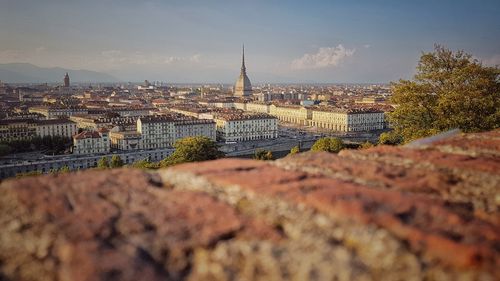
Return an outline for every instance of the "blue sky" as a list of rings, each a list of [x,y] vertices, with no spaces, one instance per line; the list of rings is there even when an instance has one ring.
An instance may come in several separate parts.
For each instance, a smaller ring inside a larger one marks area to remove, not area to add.
[[[247,72],[253,82],[386,82],[411,76],[422,51],[431,51],[435,42],[453,49],[463,49],[490,65],[500,64],[500,1],[462,1],[458,0],[426,1],[272,1],[166,1],[92,0],[82,1],[60,0],[31,1],[19,0],[0,0],[0,63],[15,62],[27,62],[42,66],[55,66],[102,71],[112,74],[126,81],[157,80],[172,82],[233,82],[239,74],[242,42],[246,47]]]

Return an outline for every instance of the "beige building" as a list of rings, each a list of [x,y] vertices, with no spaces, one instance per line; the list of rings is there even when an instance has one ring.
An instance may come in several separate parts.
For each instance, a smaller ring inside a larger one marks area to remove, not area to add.
[[[311,118],[308,125],[324,129],[336,131],[350,132],[357,131],[367,131],[383,129],[385,125],[384,112],[373,110],[350,110],[327,107],[319,107],[311,109]]]
[[[83,114],[87,114],[88,112],[89,111],[85,108],[75,106],[65,107],[54,107],[41,106],[37,107],[32,107],[27,110],[31,113],[38,113],[43,115],[48,119],[53,119],[63,117],[67,117],[75,115]]]
[[[142,142],[142,136],[139,132],[135,131],[124,131],[122,132],[110,132],[110,144],[111,148],[121,150],[134,150],[143,149]]]
[[[237,142],[264,139],[272,139],[278,137],[278,121],[276,118],[266,114],[249,114],[239,113],[227,114],[219,113],[214,116],[217,129],[217,138],[229,142]]]
[[[50,119],[48,120],[39,120],[35,122],[37,123],[36,130],[36,135],[40,137],[51,136],[60,136],[70,138],[77,133],[77,128],[76,123],[71,121],[67,119]]]
[[[34,120],[30,119],[23,120],[0,120],[0,141],[28,140],[36,136],[37,130],[37,125]]]
[[[243,46],[242,59],[242,63],[241,68],[240,75],[234,87],[234,95],[242,97],[247,96],[251,96],[252,94],[252,86],[250,81],[246,73],[245,61],[244,54],[244,48]]]
[[[280,121],[289,123],[293,123],[301,125],[307,125],[310,118],[311,120],[311,111],[305,107],[301,106],[291,105],[282,105],[278,106],[274,105],[270,105],[269,114],[277,117]]]
[[[73,154],[101,154],[110,152],[110,146],[109,131],[102,128],[96,131],[85,131],[73,136]]]

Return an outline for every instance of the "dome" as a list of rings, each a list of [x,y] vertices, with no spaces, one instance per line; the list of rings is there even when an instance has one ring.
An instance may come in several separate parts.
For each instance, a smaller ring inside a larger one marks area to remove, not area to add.
[[[246,70],[244,56],[244,46],[243,48],[242,63],[240,75],[235,85],[234,90],[234,95],[237,96],[248,96],[252,94],[252,88],[251,83],[246,73]]]

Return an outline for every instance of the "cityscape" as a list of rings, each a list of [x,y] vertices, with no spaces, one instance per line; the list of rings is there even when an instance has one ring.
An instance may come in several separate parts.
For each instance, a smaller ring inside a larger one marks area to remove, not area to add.
[[[0,208],[0,280],[497,280],[500,275],[500,36],[500,4],[495,1],[395,1],[343,3],[339,1],[71,1],[22,1],[0,2]]]

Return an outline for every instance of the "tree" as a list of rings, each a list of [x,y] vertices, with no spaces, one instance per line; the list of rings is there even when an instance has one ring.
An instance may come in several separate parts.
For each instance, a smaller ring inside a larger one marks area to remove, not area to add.
[[[110,168],[115,168],[122,167],[124,164],[123,160],[117,155],[113,155],[111,159],[111,161],[109,165]]]
[[[145,159],[137,161],[132,164],[132,167],[142,169],[157,169],[159,165],[157,164],[159,163],[154,163],[149,161]]]
[[[37,176],[42,174],[42,172],[38,170],[34,171],[26,172],[17,173],[16,175],[16,178],[21,178],[26,177]]]
[[[5,144],[0,144],[0,156],[3,156],[9,154],[12,150],[10,146]]]
[[[97,164],[97,168],[101,169],[105,169],[110,167],[109,161],[107,157],[103,156],[103,157],[99,159]]]
[[[374,147],[374,143],[373,145],[370,141],[366,141],[362,143],[359,147],[359,149],[367,149],[373,147]]]
[[[194,162],[218,159],[224,156],[224,153],[218,150],[217,144],[212,140],[206,137],[200,136],[194,137],[189,137],[181,139],[175,142],[174,146],[175,150],[173,154],[161,161],[161,167],[165,167],[177,164],[189,162]]]
[[[382,133],[379,137],[379,144],[390,145],[396,145],[400,144],[403,140],[401,136],[402,135],[400,135],[394,131],[389,131],[391,132],[386,132]]]
[[[68,173],[70,172],[70,168],[68,166],[64,166],[60,168],[58,172],[59,173]]]
[[[391,85],[393,94],[391,100],[397,106],[393,112],[389,114],[389,120],[397,134],[401,135],[405,143],[415,139],[428,136],[454,128],[459,128],[466,132],[473,132],[491,130],[500,126],[500,68],[496,67],[490,67],[484,66],[470,55],[461,51],[453,52],[436,44],[434,52],[422,54],[413,80],[401,80]]]
[[[344,148],[345,148],[345,146],[342,140],[338,138],[332,137],[328,137],[324,138],[321,138],[316,141],[311,148],[311,151],[324,151],[332,153],[337,153]]]
[[[254,156],[253,158],[257,160],[273,160],[273,156],[272,152],[268,150],[258,149],[255,152]]]
[[[300,150],[299,146],[295,146],[291,148],[289,155],[293,155],[296,154],[300,152]]]

